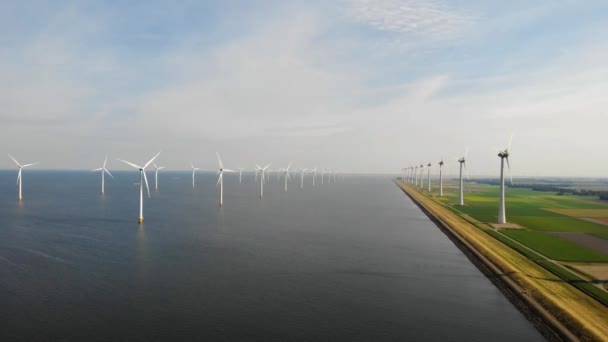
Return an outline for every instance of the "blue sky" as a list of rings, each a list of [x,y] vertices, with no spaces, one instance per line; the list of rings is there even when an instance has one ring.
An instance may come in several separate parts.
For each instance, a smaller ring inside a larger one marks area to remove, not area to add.
[[[46,168],[96,168],[107,152],[113,158],[142,161],[162,149],[161,161],[172,169],[187,169],[191,161],[207,169],[215,168],[215,150],[222,154],[228,167],[247,167],[272,161],[278,167],[293,161],[296,167],[339,167],[358,172],[393,172],[414,163],[456,159],[470,146],[470,174],[491,175],[497,173],[499,161],[494,152],[514,133],[512,161],[514,175],[605,176],[608,163],[601,158],[608,145],[603,137],[608,121],[608,3],[601,1],[511,1],[507,2],[418,0],[338,1],[7,1],[0,4],[0,146],[23,162],[40,161]],[[7,156],[0,167],[12,167]],[[110,168],[124,168],[115,161]]]

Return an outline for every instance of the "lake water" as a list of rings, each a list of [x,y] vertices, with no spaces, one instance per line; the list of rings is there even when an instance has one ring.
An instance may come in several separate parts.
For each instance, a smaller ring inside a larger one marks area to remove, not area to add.
[[[16,171],[0,171],[0,340],[124,341],[185,340],[232,341],[455,341],[536,341],[544,339],[500,292],[406,196],[385,176],[348,176],[339,182],[312,187],[309,175],[303,190],[299,190],[299,176],[293,180],[287,194],[273,174],[261,200],[252,174],[243,174],[243,184],[238,185],[238,174],[225,176],[225,208],[219,208],[215,173],[198,173],[196,189],[192,189],[190,173],[160,172],[159,187],[144,204],[145,223],[138,226],[138,172],[114,172],[115,179],[106,178],[106,196],[99,195],[100,177],[98,173],[24,170],[24,202],[16,202]],[[153,172],[147,174],[153,187]]]

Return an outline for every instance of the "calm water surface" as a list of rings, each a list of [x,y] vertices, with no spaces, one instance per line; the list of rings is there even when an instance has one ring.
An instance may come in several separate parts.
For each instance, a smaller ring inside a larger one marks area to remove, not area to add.
[[[16,202],[15,171],[0,171],[0,340],[52,340],[75,341],[114,340],[142,341],[161,340],[256,341],[396,341],[413,340],[436,341],[542,341],[540,334],[413,203],[385,176],[351,176],[338,183],[312,188],[308,177],[304,190],[299,190],[299,177],[292,182],[286,195],[274,175],[265,188],[265,199],[259,200],[252,175],[243,175],[243,185],[238,185],[238,175],[228,175],[225,180],[225,208],[218,208],[214,173],[198,174],[196,189],[192,189],[189,173],[160,173],[160,191],[145,199],[145,223],[138,226],[138,172],[115,172],[115,179],[106,178],[106,196],[99,196],[100,175],[83,172],[24,171],[24,202]]]

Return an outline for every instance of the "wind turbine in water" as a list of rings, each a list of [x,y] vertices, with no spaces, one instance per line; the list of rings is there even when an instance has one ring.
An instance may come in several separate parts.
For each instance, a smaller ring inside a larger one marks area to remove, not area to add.
[[[165,169],[165,167],[161,166],[160,167],[153,163],[153,167],[155,168],[155,191],[158,191],[158,171],[162,169]]]
[[[323,167],[321,170],[322,181],[321,179],[321,184],[324,185],[324,180],[325,170]]]
[[[291,161],[287,167],[288,168],[281,169],[279,170],[284,172],[284,191],[287,192],[287,185],[288,181],[290,178],[289,174],[289,170],[291,166]]]
[[[460,171],[459,192],[459,205],[464,205],[464,199],[463,178],[463,167],[465,172],[466,172],[466,161],[468,153],[468,147],[465,151],[465,155],[457,161],[460,163]]]
[[[195,172],[201,169],[199,168],[194,167],[193,163],[191,161],[192,177],[192,187],[195,188]]]
[[[444,165],[443,157],[439,163],[439,188],[440,186],[439,192],[439,196],[442,197],[443,197],[443,186],[442,169],[443,165]]]
[[[133,167],[134,168],[139,169],[140,173],[140,210],[138,223],[142,223],[144,219],[143,216],[143,187],[144,181],[148,193],[148,197],[150,197],[149,187],[145,170],[160,154],[160,150],[155,156],[142,166],[137,165],[127,161],[121,159],[117,159]]]
[[[430,173],[430,169],[432,164],[430,163],[428,163],[427,168],[427,180],[428,192],[431,192],[431,184]]]
[[[92,172],[101,171],[101,195],[104,195],[105,191],[105,177],[104,179],[105,173],[106,173],[113,178],[112,174],[106,169],[107,159],[107,155],[104,161],[102,167],[90,171]]]
[[[263,167],[263,168],[256,164],[256,175],[258,171],[260,174],[260,198],[263,198],[263,189],[265,176],[265,172],[267,168],[272,164],[270,163]]]
[[[39,164],[40,163],[21,164],[12,156],[9,153],[8,155],[12,160],[19,168],[18,173],[17,183],[18,187],[18,200],[22,200],[23,199],[22,194],[22,170],[23,168]]]
[[[223,173],[226,172],[235,172],[235,171],[227,169],[225,169],[220,158],[219,153],[216,152],[217,157],[218,161],[219,167],[217,174],[218,176],[218,180],[216,184],[216,188],[219,184],[220,190],[220,200],[219,204],[221,208],[223,205]]]
[[[242,173],[244,169],[245,168],[239,168],[239,184],[243,183],[242,182]]]
[[[312,183],[312,186],[315,187],[315,181],[317,169],[317,167],[315,167],[315,168],[311,170],[313,174],[312,181],[313,179]]]
[[[505,191],[504,170],[504,163],[506,159],[509,172],[510,181],[511,185],[513,184],[510,169],[509,158],[512,139],[512,135],[507,146],[503,151],[499,151],[498,155],[501,159],[500,182],[500,198],[499,202],[498,223],[501,224],[505,224],[506,222]]]
[[[301,174],[301,189],[303,189],[303,184],[304,172],[308,169],[304,168],[300,168],[299,170]]]

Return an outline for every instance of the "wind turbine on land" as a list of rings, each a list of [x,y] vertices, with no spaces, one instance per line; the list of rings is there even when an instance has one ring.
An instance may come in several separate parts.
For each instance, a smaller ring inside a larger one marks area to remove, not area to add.
[[[192,187],[195,188],[195,172],[199,170],[200,170],[200,168],[196,168],[191,161],[192,177]]]
[[[415,166],[414,177],[414,183],[416,187],[418,184],[418,175],[417,177],[418,166]]]
[[[8,155],[12,160],[19,168],[17,181],[18,189],[18,200],[22,200],[23,199],[22,194],[22,169],[26,167],[33,166],[38,164],[40,163],[35,163],[25,164],[23,165],[18,162],[14,157],[9,154]]]
[[[265,173],[266,169],[271,165],[270,163],[263,167],[263,168],[256,164],[256,175],[258,171],[259,173],[260,171],[260,198],[263,198],[263,188],[265,176]]]
[[[465,155],[457,161],[460,163],[460,171],[459,192],[459,205],[464,205],[464,199],[463,178],[463,166],[465,171],[466,171],[466,161],[468,153],[468,147],[465,151]]]
[[[427,172],[427,180],[428,192],[431,192],[431,184],[430,173],[430,169],[432,164],[430,163],[428,163]]]
[[[158,191],[158,171],[166,168],[162,166],[158,167],[154,162],[153,165],[154,169],[155,167],[155,191]]]
[[[509,158],[512,139],[512,135],[506,148],[498,153],[498,155],[501,159],[500,182],[500,198],[499,202],[498,223],[501,224],[505,224],[506,222],[505,191],[504,170],[504,161],[506,160],[508,168],[511,185],[513,184],[510,169]]]
[[[308,170],[305,168],[300,168],[299,170],[301,174],[301,189],[303,189],[303,184],[304,172]]]
[[[223,205],[223,173],[226,172],[235,172],[235,171],[227,169],[225,169],[220,158],[219,153],[215,152],[218,159],[219,168],[217,173],[218,177],[218,180],[216,184],[216,188],[219,184],[220,188],[220,200],[219,204],[221,208]]]
[[[127,161],[121,159],[117,159],[137,169],[139,169],[140,173],[140,204],[139,223],[142,223],[144,218],[143,217],[143,187],[144,181],[148,193],[148,197],[150,197],[149,187],[145,170],[160,154],[160,150],[155,156],[142,166],[137,165]]]
[[[101,194],[104,195],[105,191],[105,172],[113,178],[112,174],[106,169],[107,159],[107,155],[106,157],[101,168],[96,168],[98,169],[91,170],[91,172],[101,171]]]
[[[439,196],[442,197],[443,197],[443,183],[442,172],[442,168],[444,164],[443,157],[439,163],[439,185],[440,187],[439,192]]]
[[[422,163],[420,166],[420,171],[419,175],[420,179],[420,188],[422,189],[424,188],[423,179],[423,169],[424,165]]]

